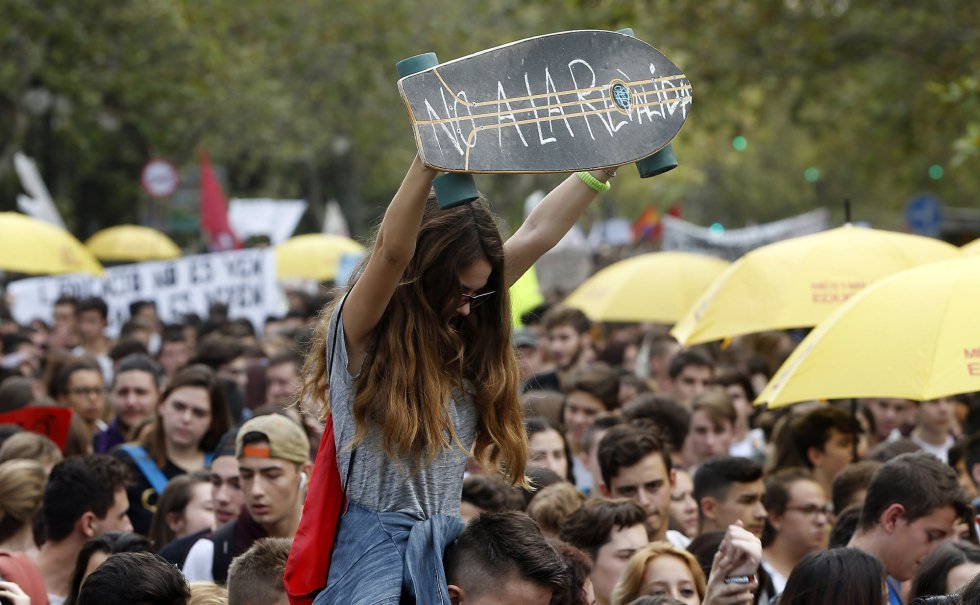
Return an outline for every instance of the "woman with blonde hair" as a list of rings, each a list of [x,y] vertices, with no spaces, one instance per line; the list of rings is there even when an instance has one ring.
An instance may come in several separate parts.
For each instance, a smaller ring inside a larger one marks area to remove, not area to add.
[[[664,595],[676,599],[685,605],[731,605],[752,603],[756,569],[761,555],[761,546],[757,538],[739,526],[730,526],[714,559],[709,581],[705,580],[704,573],[694,555],[665,541],[654,542],[634,553],[627,564],[623,574],[612,593],[611,605],[627,605],[639,597]]]
[[[667,594],[682,601],[687,605],[694,596],[699,604],[704,597],[706,584],[703,572],[693,554],[664,541],[652,543],[632,555],[620,580],[613,591],[612,605],[626,605],[641,596],[650,595]],[[673,572],[671,578],[665,577],[655,565],[663,567],[665,571]]]
[[[0,549],[11,551],[37,554],[37,547],[34,542],[32,526],[33,520],[42,503],[46,478],[43,466],[38,461],[23,459],[15,459],[0,464]]]
[[[33,538],[33,520],[42,503],[46,476],[43,466],[35,460],[16,459],[0,464],[0,578],[16,583],[31,599],[31,604],[47,603],[47,594],[43,579],[33,561],[39,552]]]
[[[485,470],[500,470],[511,483],[523,484],[528,449],[519,399],[519,377],[511,340],[511,317],[508,289],[543,254],[559,242],[614,172],[601,170],[570,176],[540,202],[520,228],[504,243],[495,218],[483,200],[442,209],[430,193],[436,172],[416,158],[388,207],[370,252],[353,276],[347,291],[326,310],[306,363],[303,398],[322,401],[333,418],[339,472],[349,505],[339,524],[325,589],[316,597],[315,604],[398,602],[403,589],[419,603],[449,602],[441,555],[463,527],[459,514],[462,474],[470,451]]]

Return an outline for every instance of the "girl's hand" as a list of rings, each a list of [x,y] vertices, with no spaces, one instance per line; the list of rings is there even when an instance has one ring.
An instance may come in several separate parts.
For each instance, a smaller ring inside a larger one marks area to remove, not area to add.
[[[30,605],[31,599],[16,583],[7,581],[0,581],[0,597],[12,605]]]
[[[703,605],[732,605],[752,603],[758,584],[756,574],[762,555],[761,541],[742,527],[741,522],[729,527],[714,558],[706,589]],[[747,583],[725,581],[729,578],[737,578],[743,581],[747,579]]]
[[[741,520],[728,528],[719,548],[720,559],[716,559],[717,569],[713,563],[711,574],[720,573],[725,576],[737,576],[754,575],[761,561],[762,549],[760,540],[742,527]]]

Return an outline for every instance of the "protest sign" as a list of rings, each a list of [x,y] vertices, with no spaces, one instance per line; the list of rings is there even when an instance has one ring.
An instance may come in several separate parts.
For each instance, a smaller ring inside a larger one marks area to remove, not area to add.
[[[822,208],[798,216],[773,222],[737,229],[731,229],[720,232],[696,225],[669,215],[662,217],[663,231],[662,249],[701,253],[731,260],[735,260],[746,253],[758,247],[785,239],[811,234],[826,230],[828,225],[828,211]]]
[[[226,303],[230,318],[248,318],[260,332],[267,316],[280,314],[285,309],[276,282],[276,264],[272,249],[249,249],[183,257],[179,259],[123,265],[106,269],[104,277],[76,274],[24,279],[13,282],[7,288],[12,300],[11,312],[18,323],[25,324],[36,318],[50,323],[53,304],[58,297],[66,294],[81,298],[96,296],[103,298],[109,306],[108,334],[113,337],[129,316],[129,304],[139,300],[151,300],[156,303],[159,316],[163,322],[176,322],[190,313],[206,318],[211,303]]]
[[[64,451],[71,425],[72,409],[66,407],[44,406],[30,406],[0,414],[0,424],[11,424],[19,426],[24,430],[46,436],[53,441],[60,449]]]

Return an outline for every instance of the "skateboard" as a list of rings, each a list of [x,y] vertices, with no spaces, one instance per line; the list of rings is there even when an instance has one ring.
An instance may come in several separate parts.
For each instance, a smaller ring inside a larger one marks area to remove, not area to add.
[[[686,120],[692,103],[692,85],[678,67],[652,46],[632,36],[632,31],[579,30],[542,35],[493,48],[441,64],[431,52],[399,62],[398,89],[409,114],[421,160],[430,167],[449,173],[526,173],[569,172],[622,165],[647,158],[667,146]]]

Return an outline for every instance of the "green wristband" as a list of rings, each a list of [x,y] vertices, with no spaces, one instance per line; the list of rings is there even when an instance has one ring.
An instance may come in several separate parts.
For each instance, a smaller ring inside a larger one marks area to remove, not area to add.
[[[607,182],[603,182],[594,177],[588,172],[583,171],[575,173],[580,180],[589,187],[597,192],[604,192],[611,189],[611,183]]]

